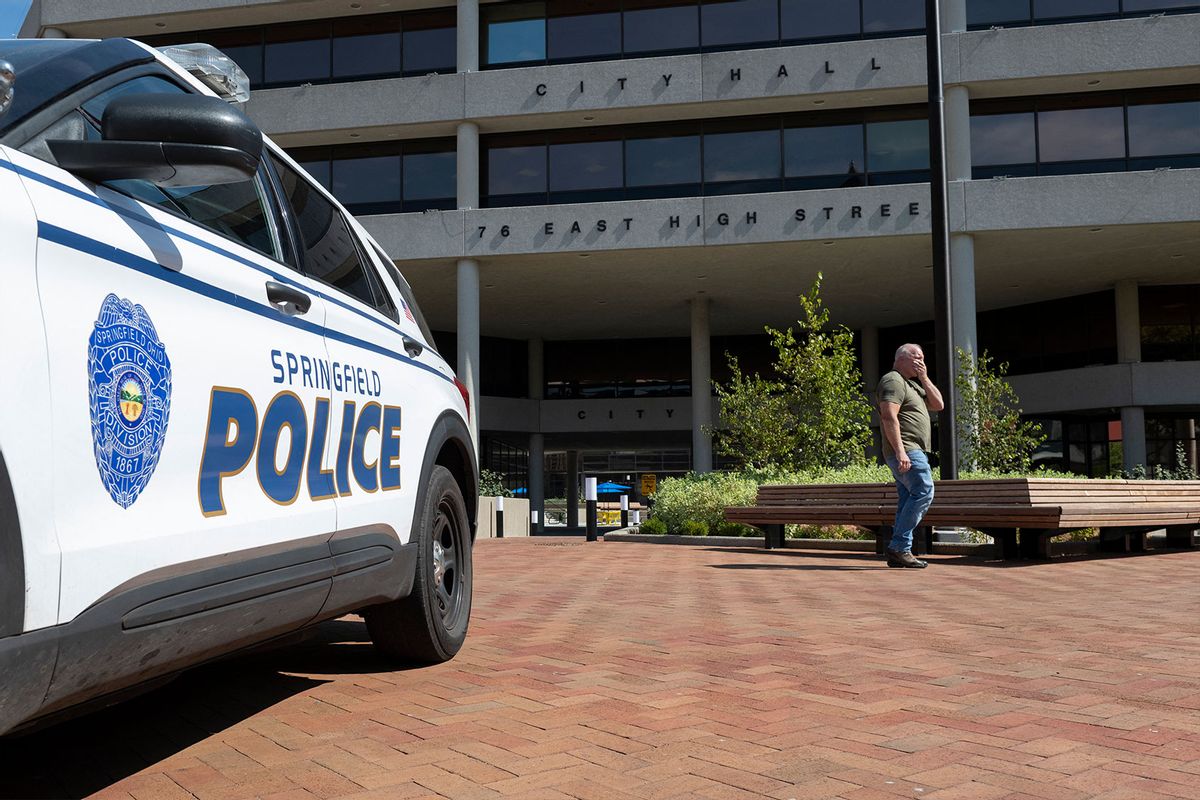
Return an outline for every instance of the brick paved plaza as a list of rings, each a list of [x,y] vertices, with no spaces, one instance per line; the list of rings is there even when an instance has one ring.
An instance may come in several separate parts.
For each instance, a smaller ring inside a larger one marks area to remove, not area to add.
[[[374,657],[361,622],[351,617],[321,626],[314,639],[199,670],[125,705],[1,746],[3,797],[94,796],[124,800],[270,798],[274,800],[452,798],[663,800],[667,798],[1062,798],[1200,798],[1200,552],[1006,566],[944,556],[923,572],[891,570],[868,554],[779,552],[544,539],[483,541],[476,548],[476,602],[468,644],[454,662],[434,668],[394,671]]]

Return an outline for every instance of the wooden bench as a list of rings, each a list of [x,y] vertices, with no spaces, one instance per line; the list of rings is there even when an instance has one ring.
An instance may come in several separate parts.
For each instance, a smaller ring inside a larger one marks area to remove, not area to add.
[[[1105,480],[1020,478],[1012,479],[937,481],[934,500],[914,538],[914,553],[927,553],[932,547],[932,526],[970,527],[991,537],[996,544],[998,558],[1049,558],[1051,537],[1089,527],[1099,529],[1103,549],[1111,551],[1144,551],[1146,533],[1166,528],[1169,547],[1191,547],[1193,531],[1200,527],[1200,481]],[[891,536],[897,498],[894,484],[868,484],[763,485],[758,490],[755,506],[727,508],[725,519],[763,529],[767,548],[782,546],[784,524],[825,525],[855,525],[872,531],[876,537],[876,552],[882,553]]]

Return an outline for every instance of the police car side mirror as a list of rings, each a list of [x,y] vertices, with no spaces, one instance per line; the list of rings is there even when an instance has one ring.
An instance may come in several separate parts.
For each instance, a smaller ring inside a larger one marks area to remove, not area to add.
[[[251,179],[258,170],[262,155],[262,132],[243,113],[221,99],[201,95],[132,94],[113,99],[102,116],[102,141],[53,140],[46,142],[60,167],[80,177],[96,182],[130,179],[146,180],[165,187],[200,186],[235,183]]]

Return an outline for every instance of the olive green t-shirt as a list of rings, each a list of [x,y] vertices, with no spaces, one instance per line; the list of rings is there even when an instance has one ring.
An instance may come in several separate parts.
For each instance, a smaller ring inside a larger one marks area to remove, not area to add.
[[[901,441],[905,451],[920,450],[928,452],[931,448],[931,420],[925,401],[926,392],[917,381],[904,378],[898,371],[891,371],[881,378],[877,387],[877,401],[899,404],[898,417]],[[894,453],[886,436],[882,436],[884,458],[891,457]]]

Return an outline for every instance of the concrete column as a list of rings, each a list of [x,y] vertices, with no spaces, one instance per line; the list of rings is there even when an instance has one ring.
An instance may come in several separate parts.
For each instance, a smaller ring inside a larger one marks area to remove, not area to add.
[[[1126,471],[1131,471],[1140,465],[1145,467],[1147,458],[1144,409],[1139,406],[1121,407],[1121,415],[1123,446],[1123,466]]]
[[[457,355],[458,377],[467,389],[471,408],[471,426],[477,449],[479,445],[479,423],[480,407],[478,395],[480,362],[480,276],[479,263],[472,259],[460,259],[457,263]]]
[[[1138,285],[1134,280],[1124,280],[1115,284],[1115,301],[1118,359],[1119,363],[1133,363],[1141,361],[1140,316]]]
[[[954,305],[953,326],[955,346],[973,356],[978,352],[976,310],[975,264],[974,238],[971,234],[959,234],[951,237],[950,252],[952,272],[951,279],[952,300]]]
[[[566,496],[567,516],[567,528],[579,528],[579,452],[574,450],[568,450],[567,456]]]
[[[531,511],[536,510],[544,526],[544,499],[545,495],[544,470],[544,435],[539,431],[530,434],[529,461],[529,482],[528,486]],[[528,395],[535,402],[540,403],[543,395],[544,377],[544,352],[543,341],[539,338],[528,340]]]
[[[879,377],[879,330],[877,326],[866,326],[860,330],[860,338],[862,354],[862,368],[865,387],[868,393],[873,393],[876,389]]]
[[[964,31],[967,29],[967,17],[966,10],[967,0],[944,0],[940,5],[942,34]]]
[[[479,64],[479,49],[480,41],[478,0],[457,0],[457,71],[462,72],[474,72],[478,70]]]
[[[538,512],[538,517],[542,525],[545,526],[544,511],[545,486],[544,475],[545,454],[544,443],[544,435],[540,433],[531,433],[529,444],[529,463],[528,498],[530,502],[530,510]]]
[[[712,441],[705,428],[712,426],[711,353],[709,309],[710,305],[708,297],[696,297],[691,300],[691,382],[692,404],[692,469],[697,472],[708,472],[712,470]]]
[[[1118,359],[1119,363],[1136,363],[1141,361],[1140,318],[1138,286],[1135,280],[1124,280],[1115,285],[1115,306]],[[1146,446],[1144,408],[1140,407],[1122,407],[1121,412],[1123,447],[1123,467],[1129,472],[1139,465],[1146,466],[1147,450]]]
[[[456,160],[456,178],[458,209],[474,209],[479,207],[480,170],[479,149],[479,127],[473,122],[462,122],[457,125]]]
[[[971,165],[970,132],[970,99],[967,87],[959,85],[947,85],[944,92],[945,133],[947,152],[947,181],[971,180],[972,175]],[[951,226],[955,219],[953,204],[951,208]],[[954,204],[955,195],[952,191],[950,201]]]
[[[49,39],[60,39],[69,38],[65,31],[61,29],[52,27],[49,27],[42,30],[40,38]]]

